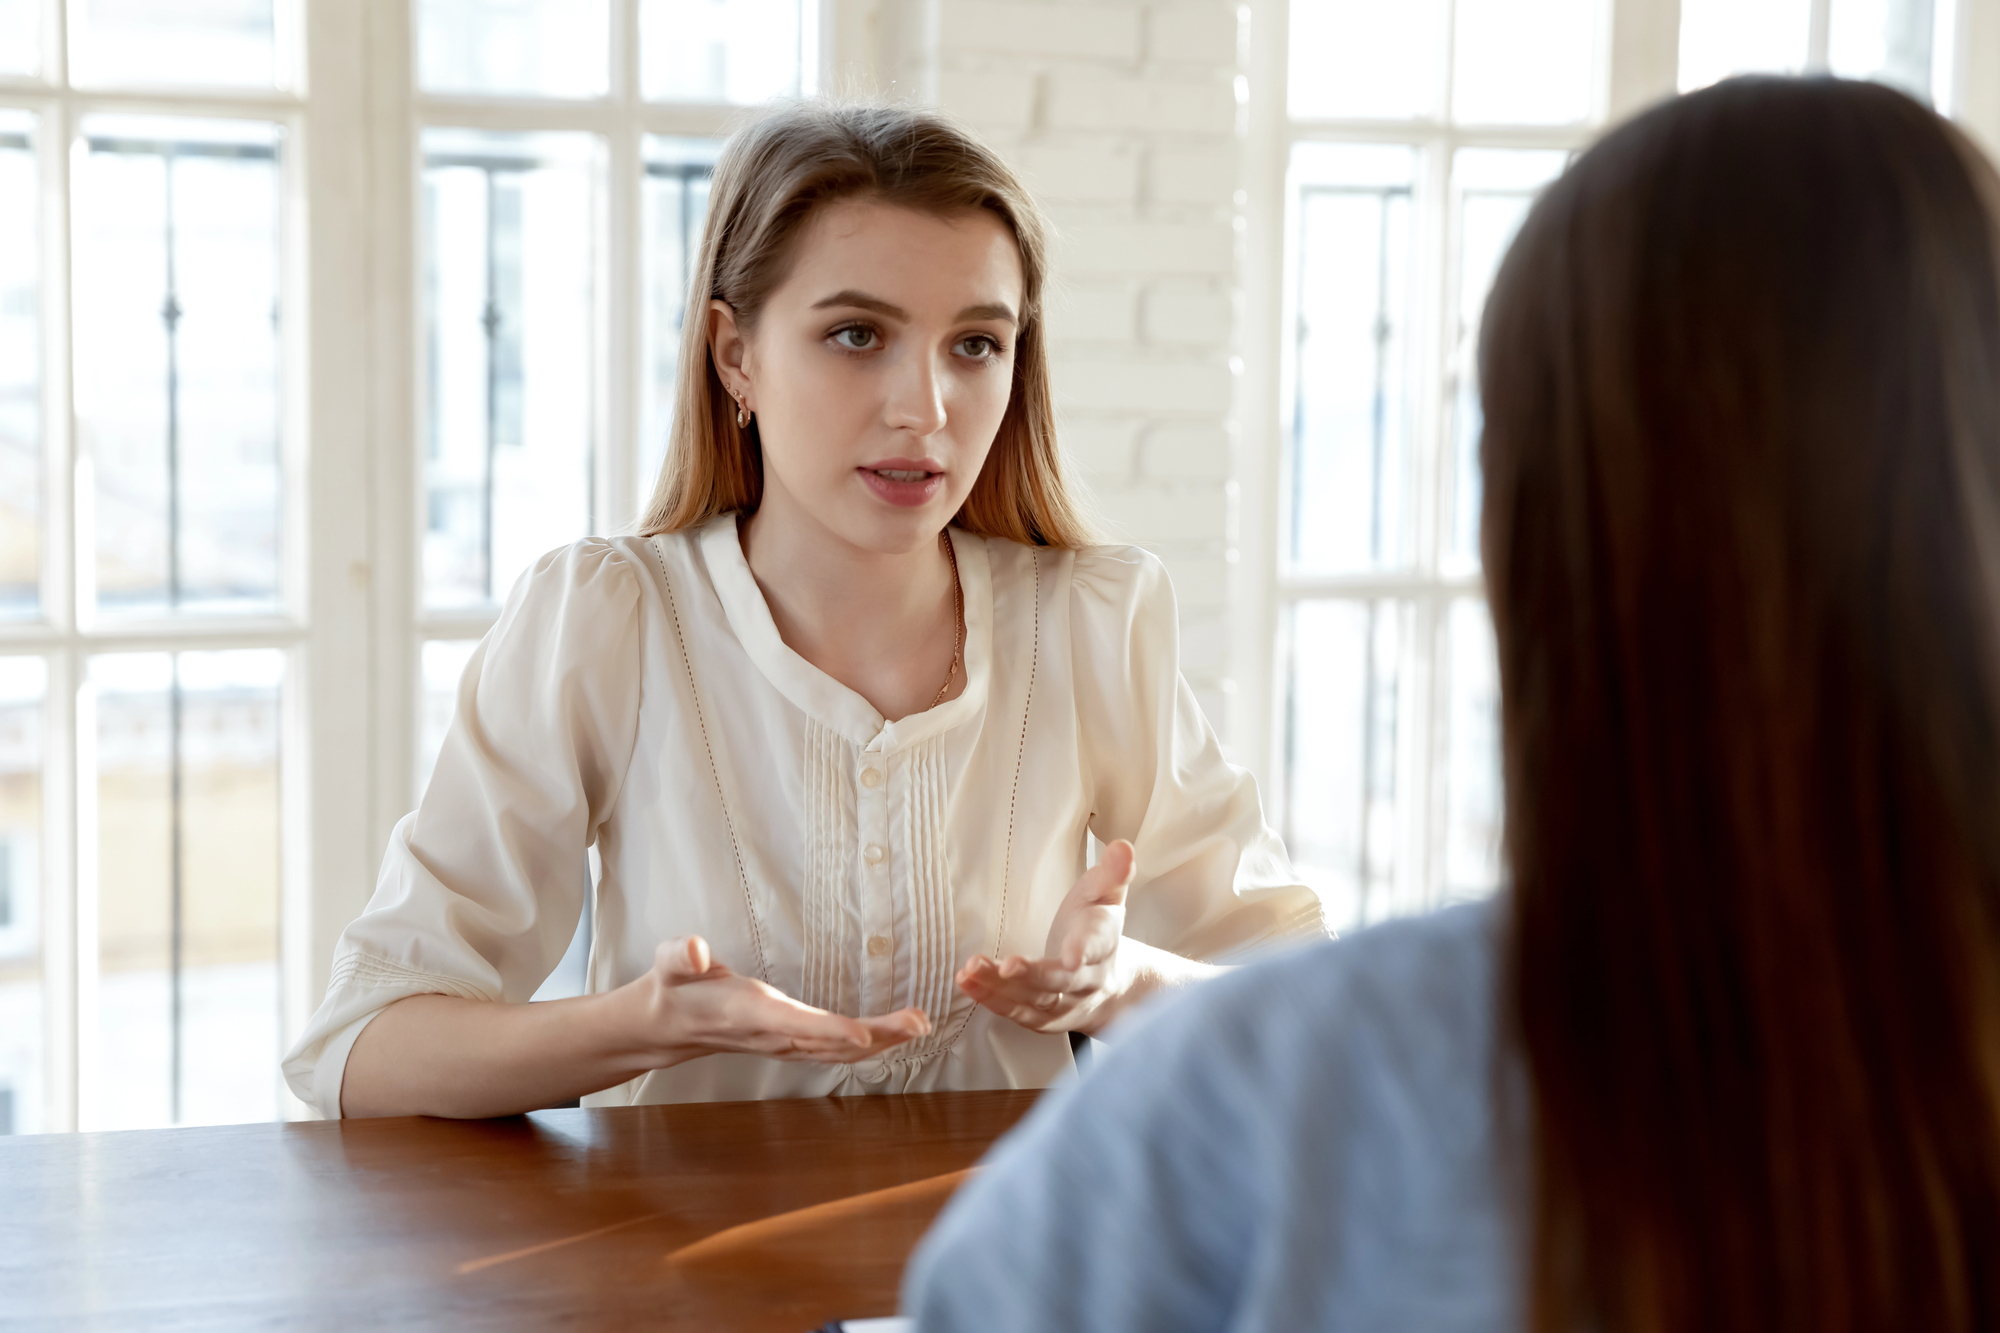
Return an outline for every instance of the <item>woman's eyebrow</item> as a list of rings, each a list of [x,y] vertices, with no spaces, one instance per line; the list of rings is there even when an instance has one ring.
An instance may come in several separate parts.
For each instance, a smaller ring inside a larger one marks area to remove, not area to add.
[[[862,308],[898,321],[907,322],[910,316],[903,308],[852,289],[846,289],[820,300],[814,304],[813,309],[845,306]]]
[[[900,322],[909,322],[909,313],[899,306],[853,289],[845,289],[816,302],[812,308],[851,307],[865,309]],[[955,320],[992,320],[1013,324],[1018,322],[1012,308],[1003,301],[970,305],[958,312]]]

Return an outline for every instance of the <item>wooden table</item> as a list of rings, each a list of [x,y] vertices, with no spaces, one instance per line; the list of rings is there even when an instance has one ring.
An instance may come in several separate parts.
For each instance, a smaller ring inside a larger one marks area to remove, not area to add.
[[[918,1237],[985,1148],[1030,1108],[1035,1092],[962,1093],[557,1111],[468,1123],[418,1118],[0,1138],[0,1327],[137,1328],[659,1328],[806,1333],[830,1318],[893,1314],[901,1270]]]

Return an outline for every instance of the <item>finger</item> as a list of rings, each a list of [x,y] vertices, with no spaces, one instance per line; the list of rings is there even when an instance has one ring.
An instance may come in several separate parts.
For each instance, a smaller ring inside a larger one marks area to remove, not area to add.
[[[1068,967],[1060,957],[1023,962],[1022,968],[1012,977],[998,978],[990,984],[992,990],[1034,997],[1043,993],[1093,991],[1104,983],[1104,968],[1097,966]]]
[[[1067,905],[1072,907],[1093,904],[1108,906],[1122,906],[1135,872],[1136,860],[1133,845],[1125,839],[1118,839],[1107,845],[1096,864],[1085,871],[1071,891]]]
[[[705,976],[713,966],[712,954],[705,940],[699,935],[672,939],[659,947],[657,961],[671,982],[678,983],[692,980]]]
[[[928,1016],[922,1009],[912,1006],[887,1014],[870,1017],[859,1020],[865,1027],[885,1037],[891,1037],[898,1042],[929,1034],[932,1030],[932,1025]]]
[[[1124,908],[1120,906],[1100,906],[1086,909],[1074,917],[1065,930],[1060,948],[1054,951],[1064,966],[1072,971],[1105,963],[1114,955],[1122,936],[1124,921]]]
[[[746,1032],[765,1033],[794,1040],[833,1043],[853,1048],[864,1047],[872,1040],[866,1027],[857,1020],[807,1005],[763,983],[753,983],[754,988],[745,992],[738,1000],[730,1021]]]

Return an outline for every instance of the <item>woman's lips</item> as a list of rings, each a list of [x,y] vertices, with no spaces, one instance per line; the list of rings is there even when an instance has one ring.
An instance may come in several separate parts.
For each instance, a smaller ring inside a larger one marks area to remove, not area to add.
[[[865,467],[856,469],[861,478],[876,496],[893,505],[901,507],[917,507],[929,502],[941,489],[945,478],[944,473],[914,468]]]

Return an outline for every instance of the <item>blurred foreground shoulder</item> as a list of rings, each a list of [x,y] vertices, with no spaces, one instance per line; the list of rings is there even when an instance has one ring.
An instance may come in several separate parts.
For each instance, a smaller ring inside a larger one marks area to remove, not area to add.
[[[1160,1004],[1120,1031],[1090,1077],[1050,1092],[949,1207],[911,1264],[903,1305],[923,1329],[1283,1330],[1331,1327],[1490,1330],[1515,1327],[1508,1226],[1494,1169],[1491,1103],[1494,907],[1474,904],[1297,949]]]

